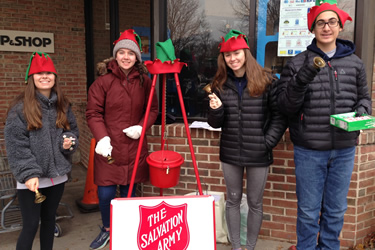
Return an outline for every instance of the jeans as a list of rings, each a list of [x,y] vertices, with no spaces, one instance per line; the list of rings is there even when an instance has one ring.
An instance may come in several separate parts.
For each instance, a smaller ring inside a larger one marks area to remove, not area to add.
[[[327,249],[340,249],[340,242],[338,238],[344,223],[344,217],[347,207],[347,196],[354,164],[355,151],[355,147],[343,149],[323,151],[311,150],[298,146],[294,146],[295,176],[296,174],[296,190],[298,202],[297,225],[297,250],[304,250]]]
[[[110,206],[111,200],[115,198],[117,189],[117,185],[113,185],[109,186],[98,186],[98,190],[99,208],[100,208],[103,225],[106,229],[110,227]],[[119,185],[120,191],[120,197],[127,197],[130,185]],[[136,184],[134,184],[132,190],[131,197],[135,197],[136,188]]]

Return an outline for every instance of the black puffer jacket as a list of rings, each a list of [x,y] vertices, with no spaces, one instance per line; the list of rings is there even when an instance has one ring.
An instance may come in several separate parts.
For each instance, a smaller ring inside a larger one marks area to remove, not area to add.
[[[219,109],[209,109],[208,122],[212,127],[217,128],[221,127],[220,156],[220,161],[238,166],[243,166],[266,167],[273,163],[272,148],[276,146],[284,133],[287,126],[285,117],[278,111],[276,96],[276,87],[275,82],[269,85],[267,90],[262,96],[256,97],[251,97],[247,89],[243,89],[242,98],[240,98],[234,82],[235,80],[232,72],[228,70],[228,80],[224,85],[222,90],[214,93],[219,97],[223,104]]]
[[[359,133],[358,131],[348,132],[330,125],[330,115],[355,111],[361,106],[365,109],[368,114],[371,114],[371,99],[369,95],[366,79],[366,75],[364,66],[362,62],[354,53],[355,48],[354,44],[349,41],[337,39],[337,46],[335,55],[330,59],[326,54],[317,47],[315,38],[312,43],[307,49],[290,60],[284,68],[278,86],[278,102],[281,111],[288,115],[290,132],[292,142],[296,145],[315,150],[323,150],[340,149],[355,146]],[[315,56],[321,56],[326,62],[327,66],[320,70],[320,71],[313,81],[306,86],[302,86],[297,83],[295,77],[300,68],[305,64],[312,63]]]

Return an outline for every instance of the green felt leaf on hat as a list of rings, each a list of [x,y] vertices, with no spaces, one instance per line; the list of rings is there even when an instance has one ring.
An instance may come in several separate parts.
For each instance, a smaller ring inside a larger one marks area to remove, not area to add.
[[[229,31],[224,38],[225,40],[226,41],[231,38],[234,37],[236,37],[241,34],[244,35],[245,35],[245,34],[237,30],[232,29],[232,30]]]
[[[142,51],[142,44],[140,36],[134,31],[135,38],[140,48],[141,53]]]
[[[174,46],[173,45],[171,39],[169,39],[164,42],[157,42],[155,46],[156,46],[156,58],[163,62],[168,61],[173,61],[176,59]]]
[[[316,1],[315,5],[317,6],[321,6],[319,5],[326,3],[333,4],[337,4],[337,0],[316,0]]]
[[[233,37],[236,37],[240,35],[240,34],[243,35],[245,40],[248,45],[249,45],[248,39],[245,34],[240,31],[232,29],[232,30],[229,31],[224,38],[225,42],[229,39]]]

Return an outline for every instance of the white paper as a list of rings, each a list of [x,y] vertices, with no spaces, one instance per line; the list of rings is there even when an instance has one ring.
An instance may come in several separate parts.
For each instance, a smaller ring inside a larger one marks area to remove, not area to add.
[[[206,129],[212,131],[221,131],[221,128],[214,128],[210,126],[207,122],[194,121],[189,127],[190,128],[199,128]]]

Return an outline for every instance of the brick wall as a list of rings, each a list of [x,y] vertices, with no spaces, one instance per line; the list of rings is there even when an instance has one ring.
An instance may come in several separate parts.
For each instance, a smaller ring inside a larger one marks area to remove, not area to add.
[[[296,242],[296,225],[297,205],[296,201],[293,153],[293,147],[287,132],[274,150],[274,162],[271,166],[264,194],[264,218],[260,234],[261,238],[292,242]],[[366,235],[375,231],[375,130],[365,130],[360,137],[360,144],[357,148],[355,164],[348,196],[348,208],[345,218],[345,223],[340,238],[342,247],[347,248],[362,243]],[[219,151],[219,133],[202,129],[190,129],[199,175],[203,190],[220,191],[225,193],[225,185],[218,155]],[[186,135],[185,126],[181,124],[172,124],[166,126],[168,149],[178,152],[182,155],[185,161],[181,168],[181,173],[178,185],[172,188],[163,189],[163,195],[181,195],[198,190],[196,178]],[[148,133],[148,139],[150,151],[160,150],[160,135],[161,127],[154,125]],[[156,196],[160,195],[160,189],[146,182],[143,187],[143,196]]]
[[[81,106],[86,103],[86,85],[85,40],[84,1],[67,0],[61,1],[51,1],[47,2],[42,0],[24,1],[2,0],[0,4],[0,30],[11,30],[54,33],[55,53],[49,53],[54,62],[58,75],[58,80],[67,96],[71,102],[81,131],[85,130],[85,120],[79,112]],[[23,90],[25,86],[24,80],[30,57],[32,52],[12,52],[0,51],[0,129],[3,129],[6,111],[11,100]]]
[[[88,162],[90,142],[92,135],[87,126],[85,115],[87,96],[86,61],[85,30],[84,1],[64,0],[53,1],[46,4],[44,0],[25,1],[4,0],[0,1],[0,30],[11,30],[54,33],[55,53],[49,53],[54,62],[58,75],[58,80],[71,103],[78,122],[80,133],[80,150],[75,157],[76,161]],[[0,131],[4,126],[6,112],[10,102],[25,88],[24,79],[31,52],[14,52],[0,51]],[[95,64],[111,55],[110,48],[109,30],[106,30],[106,24],[109,20],[109,10],[108,1],[94,0],[93,5],[93,15],[94,39],[93,43],[95,55]],[[133,5],[131,1],[120,1],[120,31],[134,26],[150,26],[150,1],[142,0]]]

